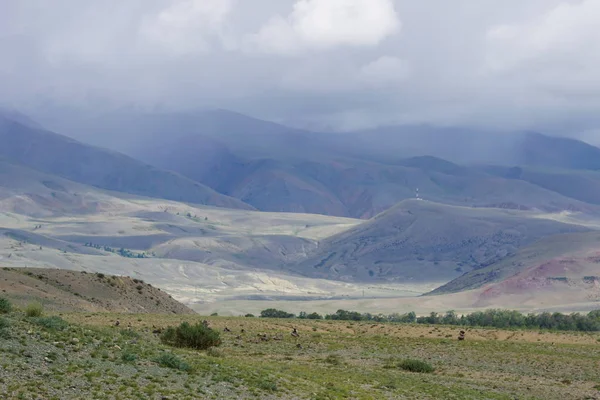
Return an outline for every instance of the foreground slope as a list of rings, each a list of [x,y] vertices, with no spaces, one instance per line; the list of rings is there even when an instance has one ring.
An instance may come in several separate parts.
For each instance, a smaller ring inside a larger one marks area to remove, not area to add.
[[[179,314],[189,314],[194,312],[175,300],[168,294],[140,280],[122,276],[107,276],[109,275],[54,269],[17,268],[1,268],[0,273],[0,288],[3,297],[22,307],[33,301],[37,301],[43,304],[45,308],[56,311],[67,312],[72,311],[164,314],[168,313]]]
[[[466,341],[457,341],[458,327],[381,324],[370,322],[294,320],[293,324],[301,335],[297,338],[290,336],[293,321],[256,318],[230,318],[206,317],[211,326],[221,333],[222,343],[219,348],[206,351],[173,348],[164,344],[152,333],[153,325],[161,328],[177,325],[184,321],[194,323],[205,317],[159,315],[67,314],[61,330],[44,327],[18,313],[3,318],[10,326],[3,330],[2,348],[6,359],[0,382],[0,396],[4,398],[119,399],[289,399],[480,399],[511,400],[517,398],[557,400],[596,399],[598,394],[598,334],[537,332],[491,329],[468,329]],[[409,372],[400,367],[405,358],[427,362],[434,370],[430,373]],[[114,321],[118,319],[131,329],[115,328]],[[270,338],[276,337],[281,340],[259,340],[258,336]],[[233,332],[224,332],[226,326]]]
[[[232,208],[251,209],[251,207],[238,200],[222,195],[199,183],[172,172],[159,169],[135,160],[122,154],[87,145],[69,138],[4,117],[0,114],[0,156],[9,162],[26,166],[48,174],[56,175],[77,182],[105,189],[140,195]]]
[[[403,202],[363,224],[322,241],[317,252],[298,266],[297,270],[311,276],[348,280],[378,280],[444,281],[458,276],[467,271],[484,267],[515,253],[519,248],[543,237],[562,233],[587,231],[586,227],[549,220],[536,218],[534,213],[512,210],[458,207],[417,200]]]

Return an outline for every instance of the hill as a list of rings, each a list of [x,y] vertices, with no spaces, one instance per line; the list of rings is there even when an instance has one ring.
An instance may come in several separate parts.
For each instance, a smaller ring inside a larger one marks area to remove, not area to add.
[[[100,188],[134,194],[230,208],[251,209],[251,207],[238,200],[223,195],[199,183],[170,171],[162,170],[140,162],[122,154],[87,145],[69,138],[13,120],[0,115],[0,157],[11,163],[25,166],[45,173],[62,177],[69,180]]]
[[[110,276],[98,273],[92,273],[54,269],[20,268],[1,268],[0,273],[0,288],[3,297],[22,307],[33,301],[37,301],[43,304],[45,308],[55,311],[68,312],[75,311],[102,312],[169,314],[193,314],[192,310],[175,300],[168,294],[140,280],[121,276]]]
[[[434,290],[431,294],[439,294],[452,293],[481,288],[478,292],[483,299],[491,299],[502,296],[519,296],[538,297],[538,301],[549,295],[561,300],[564,304],[577,302],[567,292],[576,292],[579,302],[590,301],[600,301],[600,254],[598,250],[600,243],[600,235],[596,232],[558,235],[542,239],[521,249],[513,255],[483,268],[469,272]]]
[[[320,242],[318,250],[294,269],[309,276],[322,277],[352,281],[384,280],[395,281],[439,281],[449,280],[471,270],[482,268],[515,253],[521,247],[546,236],[569,232],[579,232],[589,230],[584,227],[535,217],[535,213],[512,210],[473,208],[450,206],[425,201],[409,200],[401,203],[369,221]]]

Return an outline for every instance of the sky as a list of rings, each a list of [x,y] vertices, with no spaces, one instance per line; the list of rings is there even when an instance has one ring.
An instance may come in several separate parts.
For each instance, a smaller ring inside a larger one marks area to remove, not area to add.
[[[224,108],[295,126],[326,130],[348,130],[395,124],[421,124],[471,126],[497,130],[534,130],[562,133],[593,141],[600,136],[600,15],[600,0],[168,0],[1,0],[0,5],[0,105],[36,116],[59,109],[101,112],[122,109],[162,111]]]

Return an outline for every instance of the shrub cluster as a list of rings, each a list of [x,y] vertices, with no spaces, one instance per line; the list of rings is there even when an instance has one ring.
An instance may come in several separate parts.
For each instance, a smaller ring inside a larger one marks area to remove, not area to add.
[[[161,336],[161,341],[166,344],[176,347],[181,347],[204,350],[214,346],[218,346],[221,344],[220,333],[200,323],[191,326],[187,321],[177,327],[170,327],[165,330]]]
[[[10,301],[8,299],[4,298],[0,298],[0,314],[7,314],[11,312],[12,310],[12,305]]]
[[[183,371],[190,371],[190,366],[186,362],[182,360],[174,354],[169,353],[162,354],[154,360],[157,363],[162,367],[167,368],[175,369]]]
[[[434,368],[429,364],[423,361],[411,359],[407,359],[400,362],[397,366],[402,369],[406,371],[420,373],[430,373],[434,372]]]
[[[63,330],[68,328],[69,324],[59,316],[53,316],[49,317],[31,317],[30,320],[31,322],[44,328],[50,330]]]

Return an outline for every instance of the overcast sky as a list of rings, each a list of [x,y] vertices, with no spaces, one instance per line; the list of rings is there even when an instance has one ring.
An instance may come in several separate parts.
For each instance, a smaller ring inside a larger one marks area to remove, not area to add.
[[[593,138],[600,133],[600,0],[131,0],[1,0],[0,5],[0,104],[34,114],[51,106],[89,108],[97,110],[126,107],[171,109],[226,108],[277,121],[316,128],[350,129],[384,124],[425,123],[452,125],[473,125],[496,129],[532,129],[556,131]]]

